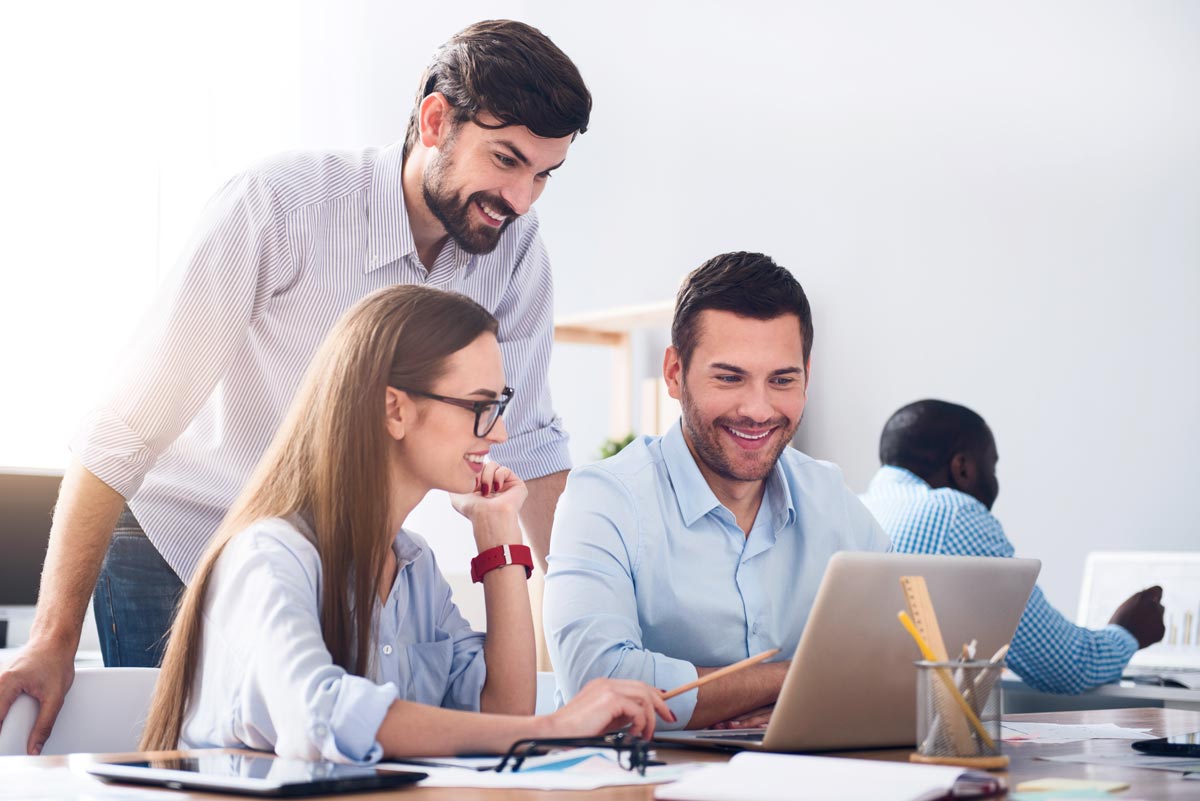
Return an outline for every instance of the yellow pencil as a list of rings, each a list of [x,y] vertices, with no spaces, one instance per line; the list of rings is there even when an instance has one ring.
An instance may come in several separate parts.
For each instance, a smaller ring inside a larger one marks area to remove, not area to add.
[[[766,660],[779,653],[779,649],[772,649],[732,664],[708,674],[693,681],[662,693],[664,699],[669,699],[750,666]]]

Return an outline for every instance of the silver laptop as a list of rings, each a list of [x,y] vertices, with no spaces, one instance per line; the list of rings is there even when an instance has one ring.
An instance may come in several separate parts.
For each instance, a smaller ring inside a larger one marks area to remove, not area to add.
[[[900,576],[924,575],[946,647],[957,655],[961,645],[977,639],[977,657],[988,658],[1011,640],[1040,570],[1040,561],[1027,559],[839,552],[830,560],[768,726],[758,730],[701,730],[655,733],[657,741],[711,747],[787,752],[906,746],[916,742],[916,676],[913,663],[921,658],[917,647],[896,617],[905,607]]]

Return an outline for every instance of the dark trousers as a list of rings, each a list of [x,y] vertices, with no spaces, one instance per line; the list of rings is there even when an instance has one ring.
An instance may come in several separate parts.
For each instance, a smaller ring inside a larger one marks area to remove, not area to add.
[[[93,606],[104,662],[107,667],[157,667],[161,664],[170,628],[184,585],[150,542],[133,514],[126,508],[119,519],[106,555],[93,597]]]

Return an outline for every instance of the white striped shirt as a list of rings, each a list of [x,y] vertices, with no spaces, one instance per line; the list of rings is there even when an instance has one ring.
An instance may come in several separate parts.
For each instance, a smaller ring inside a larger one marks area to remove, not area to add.
[[[528,480],[570,468],[565,434],[552,408],[547,376],[553,337],[551,268],[533,211],[512,222],[491,254],[471,256],[449,241],[427,271],[418,258],[403,197],[401,145],[355,152],[283,154],[232,179],[211,202],[198,231],[143,322],[118,389],[85,418],[70,448],[84,466],[126,499],[152,542],[182,579],[188,581],[208,541],[275,433],[313,353],[340,315],[366,294],[398,283],[422,284],[465,293],[497,316],[507,383],[518,390],[506,419],[510,440],[493,448],[494,457]]]

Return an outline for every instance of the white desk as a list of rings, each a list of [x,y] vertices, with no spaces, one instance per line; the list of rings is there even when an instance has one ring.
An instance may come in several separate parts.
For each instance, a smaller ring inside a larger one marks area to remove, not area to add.
[[[1031,688],[1013,676],[1002,680],[1005,714],[1036,712],[1069,711],[1142,707],[1152,707],[1200,711],[1200,690],[1183,689],[1141,685],[1126,681],[1116,684],[1105,685],[1077,695],[1067,695],[1044,693]]]

